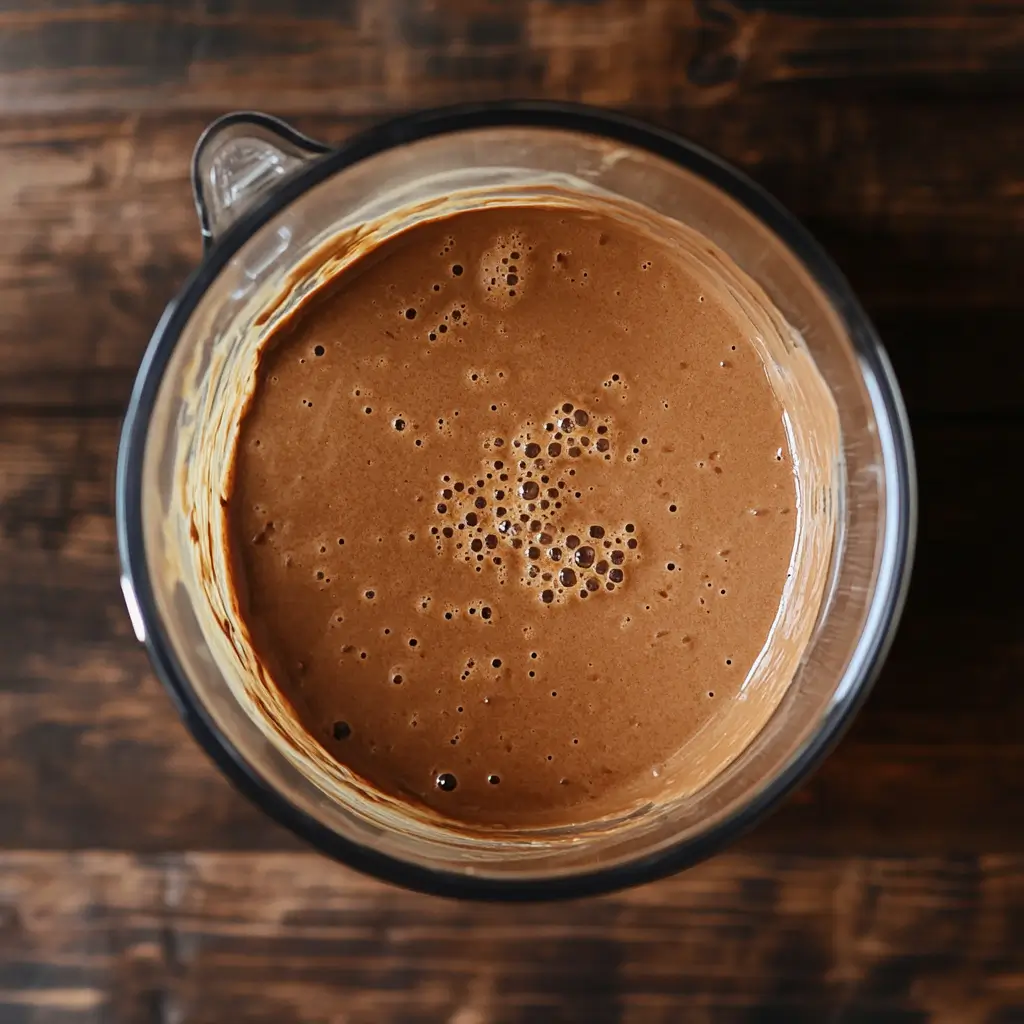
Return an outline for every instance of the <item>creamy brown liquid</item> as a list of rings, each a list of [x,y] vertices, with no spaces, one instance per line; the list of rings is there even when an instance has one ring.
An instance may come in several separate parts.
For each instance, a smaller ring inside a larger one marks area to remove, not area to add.
[[[408,231],[362,259],[302,306],[266,344],[239,435],[228,502],[229,538],[239,607],[255,648],[301,723],[329,754],[383,792],[471,825],[522,827],[590,820],[660,796],[664,765],[683,756],[712,720],[741,708],[741,689],[777,615],[794,545],[796,487],[783,414],[748,331],[727,301],[699,281],[672,247],[620,220],[579,210],[520,207],[469,212]]]

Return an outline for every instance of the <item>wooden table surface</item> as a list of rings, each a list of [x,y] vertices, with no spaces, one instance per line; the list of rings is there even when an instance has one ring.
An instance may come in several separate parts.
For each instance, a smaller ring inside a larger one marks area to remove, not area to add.
[[[706,0],[337,0],[6,0],[0,6],[0,1023],[9,1024],[289,1022],[498,1024],[541,1021],[1005,1024],[1024,1021],[1024,553],[1021,488],[1024,445],[1024,4],[1010,0]],[[561,906],[493,907],[442,902],[371,882],[310,852],[237,795],[193,744],[135,644],[118,590],[112,498],[118,424],[145,344],[162,308],[201,256],[187,177],[191,147],[207,121],[232,108],[258,107],[288,117],[308,133],[333,141],[393,113],[444,102],[499,96],[564,98],[626,109],[692,137],[745,169],[805,220],[838,260],[877,323],[905,390],[918,448],[922,505],[918,562],[906,615],[887,668],[853,729],[813,780],[731,851],[681,876],[628,893]]]

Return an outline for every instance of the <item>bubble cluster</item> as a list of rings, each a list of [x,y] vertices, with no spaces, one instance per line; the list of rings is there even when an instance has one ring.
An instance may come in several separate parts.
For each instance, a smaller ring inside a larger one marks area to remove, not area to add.
[[[446,312],[440,314],[437,320],[427,333],[427,342],[435,342],[443,340],[453,340],[461,343],[461,335],[457,330],[469,326],[470,320],[466,302],[453,304]]]
[[[426,288],[424,295],[400,297],[395,284],[388,285],[388,290],[396,304],[394,308],[397,320],[407,322],[414,322],[417,328],[421,327],[426,340],[431,343],[446,341],[462,344],[464,340],[461,330],[469,326],[471,322],[471,315],[466,302],[455,302],[448,306],[443,298],[439,309],[436,301],[445,289],[439,278]],[[456,244],[454,236],[448,236],[438,254],[442,258],[452,259]],[[461,277],[466,270],[461,263],[453,261],[448,263],[446,276],[453,278]],[[387,358],[381,357],[377,361],[378,368],[386,368],[388,364]],[[397,337],[391,329],[384,329],[384,335],[393,340]],[[318,346],[313,355],[320,356],[324,354],[323,346]]]
[[[629,385],[620,373],[612,373],[609,377],[602,382],[602,386],[616,394],[620,401],[625,402],[628,400]]]
[[[639,543],[634,523],[597,522],[586,518],[585,492],[575,488],[576,467],[589,459],[613,460],[615,433],[608,419],[566,400],[539,423],[526,423],[511,439],[498,434],[481,440],[485,457],[475,476],[443,475],[433,504],[438,517],[430,531],[439,554],[446,553],[479,571],[494,571],[502,585],[512,579],[536,592],[542,605],[553,605],[615,591],[626,583],[632,564],[637,560]]]
[[[509,306],[521,294],[528,275],[527,254],[532,248],[516,230],[508,234],[496,237],[492,246],[481,258],[478,271],[479,281],[491,303],[503,307]]]
[[[578,286],[587,286],[590,277],[589,270],[581,268],[573,257],[573,250],[564,248],[552,252],[552,262],[550,266],[551,271],[562,274],[569,283]],[[616,296],[620,293],[616,291]]]
[[[721,582],[716,582],[709,573],[704,573],[700,576],[697,590],[698,594],[698,604],[701,610],[710,615],[712,611],[712,601],[726,598],[729,592],[728,587]]]

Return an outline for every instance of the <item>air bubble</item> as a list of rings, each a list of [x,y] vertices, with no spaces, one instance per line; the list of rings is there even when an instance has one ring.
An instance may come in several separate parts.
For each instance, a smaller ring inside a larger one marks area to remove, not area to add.
[[[574,559],[577,566],[581,568],[588,568],[593,565],[595,558],[595,553],[594,548],[586,545],[575,550]]]
[[[458,783],[457,777],[453,773],[445,772],[438,775],[435,780],[437,788],[443,791],[448,792],[454,791],[457,787]]]
[[[348,738],[352,733],[352,729],[348,722],[342,721],[336,721],[333,725],[332,732],[334,739],[340,741]]]

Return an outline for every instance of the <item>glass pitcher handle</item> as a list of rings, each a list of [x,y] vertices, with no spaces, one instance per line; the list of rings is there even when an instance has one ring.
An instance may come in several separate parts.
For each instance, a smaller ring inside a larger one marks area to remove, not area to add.
[[[192,178],[194,198],[204,243],[206,249],[260,197],[273,189],[300,166],[330,151],[329,147],[302,134],[280,119],[261,113],[244,111],[224,115],[210,124],[199,139],[192,157]]]

